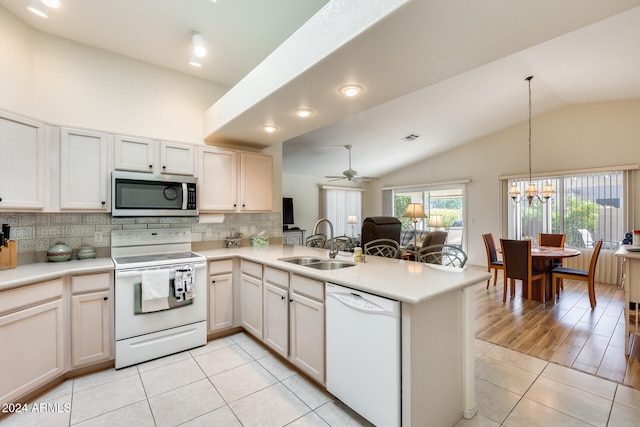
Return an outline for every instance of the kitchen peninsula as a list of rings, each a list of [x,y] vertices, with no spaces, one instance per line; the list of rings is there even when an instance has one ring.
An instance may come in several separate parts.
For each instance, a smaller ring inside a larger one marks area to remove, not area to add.
[[[320,270],[284,261],[280,258],[303,257],[328,258],[327,250],[289,245],[273,245],[263,248],[244,247],[225,249],[206,249],[195,243],[192,248],[207,258],[209,279],[208,298],[209,303],[208,328],[210,336],[240,327],[321,384],[325,384],[324,287],[326,283],[333,283],[401,302],[401,318],[402,425],[453,425],[462,416],[470,418],[476,413],[474,371],[474,284],[488,279],[489,273],[378,257],[367,257],[366,262],[334,270]],[[113,266],[110,259],[98,259],[90,261],[71,261],[67,263],[38,263],[0,272],[0,292],[30,292],[48,305],[55,303],[55,325],[60,343],[71,342],[72,346],[76,337],[61,329],[68,328],[65,311],[73,298],[82,298],[86,289],[96,294],[96,303],[108,306],[112,298],[112,283]],[[55,352],[51,364],[56,367],[42,366],[44,374],[31,384],[11,384],[14,393],[5,390],[5,398],[23,396],[80,367],[101,369],[112,357],[108,344],[105,351],[74,363],[72,356]],[[335,261],[352,262],[352,254],[339,253]],[[34,293],[38,286],[51,290],[51,296]],[[16,317],[16,311],[9,308],[5,315],[7,322]],[[277,311],[276,304],[287,304],[286,312]],[[28,302],[20,298],[20,307]],[[280,347],[281,339],[286,340],[286,345]],[[64,352],[65,344],[56,350]],[[7,348],[16,348],[6,341]],[[111,280],[109,288],[104,279]]]
[[[307,257],[328,258],[328,250],[290,245],[273,245],[265,248],[201,249],[196,246],[195,250],[209,259],[209,265],[234,258],[241,263],[251,263],[254,270],[253,283],[260,283],[260,277],[265,288],[256,292],[255,300],[264,295],[262,316],[264,324],[245,329],[268,345],[273,341],[267,295],[274,277],[289,274],[290,281],[281,287],[283,302],[288,292],[289,301],[294,301],[298,289],[309,290],[312,281],[321,285],[332,283],[401,302],[401,314],[402,426],[426,425],[453,425],[460,417],[471,418],[478,411],[475,400],[474,335],[474,285],[489,278],[489,273],[466,269],[458,269],[429,264],[370,256],[353,266],[331,270],[322,270],[282,261],[287,258]],[[309,371],[307,363],[301,363],[299,367],[317,381],[324,384],[324,373],[318,369]],[[324,308],[324,291],[308,293]],[[335,261],[351,262],[354,255],[340,252]],[[292,342],[290,359],[296,364],[297,343]],[[264,276],[260,276],[259,266],[263,268]],[[292,325],[292,341],[296,335]],[[319,344],[324,348],[324,336]],[[244,323],[241,317],[236,323]]]

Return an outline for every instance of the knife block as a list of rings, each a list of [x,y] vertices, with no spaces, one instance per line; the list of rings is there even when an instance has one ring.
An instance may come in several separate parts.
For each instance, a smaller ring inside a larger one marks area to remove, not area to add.
[[[0,246],[0,270],[15,268],[17,264],[17,245],[16,241],[10,240],[6,240],[4,246]]]

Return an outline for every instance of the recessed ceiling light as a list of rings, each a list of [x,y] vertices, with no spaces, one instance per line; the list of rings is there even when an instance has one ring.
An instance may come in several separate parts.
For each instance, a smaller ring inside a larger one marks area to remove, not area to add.
[[[273,133],[275,132],[279,129],[277,126],[273,125],[264,125],[260,128],[265,132],[269,133]]]
[[[309,109],[299,109],[295,111],[295,113],[296,115],[301,118],[305,118],[311,116],[313,113],[313,111]]]
[[[362,86],[357,85],[353,84],[348,84],[350,85],[345,85],[341,87],[340,86],[339,92],[348,97],[352,97],[357,95],[362,92],[363,89]]]
[[[205,56],[206,54],[206,48],[205,48],[203,39],[202,35],[196,32],[192,33],[192,51],[195,56],[201,58]]]

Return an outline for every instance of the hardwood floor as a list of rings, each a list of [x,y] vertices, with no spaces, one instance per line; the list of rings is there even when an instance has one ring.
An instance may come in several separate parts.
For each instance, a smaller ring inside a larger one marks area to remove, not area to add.
[[[634,347],[634,335],[630,340],[631,352],[629,358],[624,355],[625,334],[624,317],[624,291],[619,285],[596,283],[597,306],[591,311],[585,282],[565,280],[564,289],[557,304],[533,301],[530,307],[522,296],[521,283],[517,282],[516,296],[503,304],[502,299],[503,291],[502,276],[499,272],[497,284],[486,289],[486,282],[476,285],[476,338],[551,362],[570,367],[635,388],[640,390],[640,344]]]

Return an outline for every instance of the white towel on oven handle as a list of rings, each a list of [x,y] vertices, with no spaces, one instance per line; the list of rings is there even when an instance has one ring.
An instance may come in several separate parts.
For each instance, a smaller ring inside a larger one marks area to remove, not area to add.
[[[169,292],[170,270],[149,270],[141,272],[141,306],[142,312],[151,312],[163,310],[169,308],[168,298]]]
[[[195,296],[194,281],[195,267],[192,265],[183,265],[175,268],[174,277],[174,284],[175,296],[178,301],[182,301],[191,299]]]

